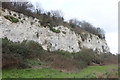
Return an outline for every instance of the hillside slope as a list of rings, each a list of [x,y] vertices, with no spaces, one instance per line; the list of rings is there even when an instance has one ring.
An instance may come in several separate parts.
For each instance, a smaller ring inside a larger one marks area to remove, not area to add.
[[[63,26],[59,26],[53,27],[51,30],[49,26],[45,27],[41,26],[41,24],[39,20],[35,18],[25,16],[25,15],[11,11],[6,9],[4,10],[0,9],[0,32],[2,32],[2,35],[1,33],[0,38],[2,38],[6,37],[12,41],[16,42],[20,41],[21,42],[24,40],[32,40],[37,42],[40,43],[43,48],[44,49],[49,51],[62,50],[72,52],[77,52],[81,51],[82,48],[87,48],[91,49],[100,53],[100,52],[104,52],[105,53],[110,52],[109,48],[106,41],[107,40],[101,39],[97,36],[93,34],[89,33],[85,31],[84,31],[79,34],[76,33],[67,27]]]

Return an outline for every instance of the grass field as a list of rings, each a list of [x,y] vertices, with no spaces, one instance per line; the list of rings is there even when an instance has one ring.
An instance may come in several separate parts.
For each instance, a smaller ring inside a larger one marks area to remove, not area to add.
[[[118,77],[118,66],[116,65],[108,65],[110,66],[106,65],[108,66],[90,66],[84,69],[79,72],[73,73],[65,73],[58,70],[53,69],[49,68],[39,69],[17,69],[3,70],[3,74],[2,77],[5,78],[114,78]]]

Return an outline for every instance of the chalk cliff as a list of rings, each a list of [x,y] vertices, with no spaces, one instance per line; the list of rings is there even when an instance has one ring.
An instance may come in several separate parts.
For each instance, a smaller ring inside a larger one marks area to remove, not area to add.
[[[30,17],[28,17],[22,14],[12,11],[10,11],[6,9],[4,10],[0,9],[0,38],[2,38],[6,37],[11,40],[15,42],[22,42],[24,40],[32,40],[38,42],[44,48],[42,49],[53,51],[58,50],[62,50],[72,52],[78,52],[83,48],[87,48],[92,49],[100,53],[101,52],[106,52],[104,53],[110,52],[109,48],[107,44],[106,40],[102,39],[95,35],[85,31],[86,32],[81,32],[81,34],[78,34],[73,31],[67,27],[63,26],[57,26],[53,28],[60,31],[59,33],[58,33],[51,31],[49,27],[45,27],[41,26],[41,25],[38,19]],[[16,23],[14,23],[4,17],[8,15],[11,16],[12,16],[18,19],[20,21]]]

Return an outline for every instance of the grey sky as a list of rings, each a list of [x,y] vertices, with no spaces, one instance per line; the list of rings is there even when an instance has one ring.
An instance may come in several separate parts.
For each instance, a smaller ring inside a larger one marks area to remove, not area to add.
[[[31,0],[35,5],[36,3],[36,2],[40,4],[42,8],[46,10],[46,11],[55,10],[59,10],[63,11],[65,19],[68,20],[72,18],[77,18],[79,20],[84,20],[89,22],[95,26],[96,27],[100,27],[104,29],[106,33],[106,38],[108,45],[109,46],[112,53],[117,53],[118,51],[118,1],[120,0]]]

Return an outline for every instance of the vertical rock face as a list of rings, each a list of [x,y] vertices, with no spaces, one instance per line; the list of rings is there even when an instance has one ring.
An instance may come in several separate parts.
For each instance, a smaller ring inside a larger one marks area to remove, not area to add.
[[[87,48],[95,50],[93,51],[102,52],[106,52],[104,53],[110,52],[109,47],[107,45],[106,41],[104,39],[100,39],[98,36],[91,34],[87,32],[82,32],[81,34],[77,34],[73,31],[71,31],[68,27],[62,26],[58,26],[53,28],[60,31],[59,33],[56,33],[50,30],[49,27],[46,27],[46,28],[40,25],[39,20],[35,18],[33,19],[32,17],[28,17],[22,14],[17,13],[12,11],[4,10],[3,12],[0,8],[0,32],[2,32],[2,34],[0,34],[0,38],[2,38],[6,37],[11,40],[15,42],[22,42],[24,40],[32,40],[37,42],[41,44],[43,48],[43,49],[53,51],[58,50],[62,50],[72,52],[78,52],[83,48]],[[3,17],[7,15],[12,16],[18,19],[20,21],[16,23],[13,23],[9,20]]]

